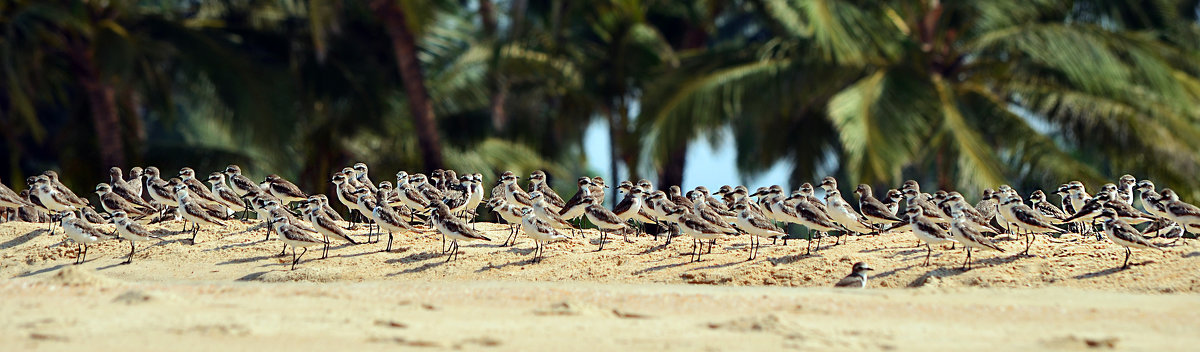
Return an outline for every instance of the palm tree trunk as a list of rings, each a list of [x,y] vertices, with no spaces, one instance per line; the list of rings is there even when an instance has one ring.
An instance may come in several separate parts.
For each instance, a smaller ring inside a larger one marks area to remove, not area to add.
[[[95,63],[92,50],[81,38],[68,38],[68,53],[76,74],[76,78],[84,90],[88,105],[93,126],[97,137],[98,151],[102,167],[106,168],[112,166],[125,167],[124,147],[121,141],[119,131],[119,121],[114,87],[103,80]]]
[[[371,6],[381,19],[391,40],[393,50],[409,102],[408,106],[413,117],[425,170],[445,169],[432,103],[427,90],[419,62],[416,56],[417,50],[414,37],[403,9],[394,0],[374,0]]]

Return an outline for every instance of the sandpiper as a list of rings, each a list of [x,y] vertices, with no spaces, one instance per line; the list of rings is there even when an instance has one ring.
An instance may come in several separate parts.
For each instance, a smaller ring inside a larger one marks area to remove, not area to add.
[[[211,192],[221,205],[234,212],[244,212],[248,210],[245,202],[226,183],[224,174],[220,172],[211,172],[205,181],[211,183]]]
[[[309,246],[328,243],[317,237],[320,235],[314,231],[303,229],[292,224],[287,217],[280,216],[272,219],[276,233],[278,233],[281,241],[285,243],[285,250],[289,245],[292,249],[293,259],[290,270],[294,270],[296,265],[306,252]],[[303,252],[297,255],[295,250],[298,247],[302,248]]]
[[[1148,249],[1154,249],[1162,252],[1163,250],[1143,237],[1140,232],[1129,224],[1118,218],[1116,213],[1111,209],[1106,208],[1102,212],[1100,216],[1104,221],[1104,228],[1108,238],[1115,243],[1124,247],[1126,254],[1123,264],[1121,268],[1126,269],[1129,265],[1129,259],[1131,255],[1131,248]]]
[[[373,218],[380,228],[388,232],[389,239],[385,251],[390,253],[395,232],[414,232],[417,230],[405,221],[389,206],[385,204],[377,204],[371,212]]]
[[[524,207],[518,210],[521,215],[521,229],[531,238],[535,240],[534,262],[540,262],[543,254],[545,243],[558,240],[569,238],[561,233],[551,226],[537,218],[533,213],[533,208],[528,207]]]
[[[129,241],[131,245],[131,249],[125,264],[131,263],[136,248],[135,241],[145,241],[151,238],[160,238],[154,235],[148,230],[141,225],[129,219],[124,211],[115,211],[111,213],[112,217],[112,221],[116,226],[117,232],[120,237]]]
[[[834,284],[835,287],[858,288],[865,288],[866,286],[868,276],[866,272],[875,270],[863,262],[858,262],[852,265],[852,272],[847,276]]]
[[[457,257],[459,250],[458,240],[478,240],[491,241],[491,239],[483,235],[472,229],[453,215],[445,204],[440,202],[434,202],[434,215],[432,221],[435,229],[445,237],[451,239],[449,254],[447,256],[447,263]]]
[[[1000,214],[1009,222],[1021,230],[1028,231],[1029,235],[1026,247],[1022,254],[1027,254],[1035,239],[1035,235],[1041,233],[1060,232],[1065,232],[1064,230],[1055,226],[1049,221],[1043,218],[1037,211],[1022,203],[1019,197],[1015,197],[1011,194],[998,192],[993,194],[993,199],[996,199],[999,204]]]
[[[536,170],[530,174],[529,180],[530,182],[529,189],[531,191],[537,191],[542,193],[549,208],[557,212],[561,210],[567,203],[547,184],[546,174],[540,170]]]
[[[575,195],[571,197],[557,213],[564,219],[576,219],[584,216],[585,209],[589,204],[583,200],[591,195],[591,179],[587,177],[581,177],[577,180],[578,190]],[[549,223],[554,223],[552,221],[542,218]],[[512,202],[513,200],[510,196],[509,201]],[[594,197],[587,199],[594,200]]]
[[[82,220],[77,218],[75,212],[71,211],[65,211],[60,213],[60,224],[67,236],[79,245],[79,256],[74,264],[83,264],[86,260],[86,256],[89,245],[95,243],[108,239],[113,238],[108,231],[103,230]]]
[[[68,201],[81,207],[90,205],[90,202],[86,199],[81,198],[63,184],[59,179],[58,173],[52,170],[43,171],[43,175],[47,178],[51,187],[59,193],[63,194],[67,199]]]
[[[687,213],[684,207],[680,206],[675,207],[666,213],[666,217],[678,224],[682,233],[693,238],[693,247],[691,255],[688,260],[696,262],[701,261],[701,257],[705,240],[709,240],[709,247],[708,251],[710,254],[717,238],[723,235],[737,235],[736,231],[721,228],[705,220],[694,214]]]
[[[524,214],[517,208],[506,202],[503,198],[494,197],[489,199],[486,205],[489,208],[509,224],[509,233],[501,247],[515,245],[516,236],[522,224]]]
[[[924,243],[927,250],[927,255],[925,259],[924,265],[929,265],[932,251],[931,245],[954,242],[947,231],[941,227],[935,222],[927,217],[919,207],[907,207],[906,214],[914,235]]]
[[[238,165],[231,164],[227,166],[224,172],[228,179],[230,187],[240,197],[247,197],[248,194],[256,194],[262,190],[258,184],[242,174],[242,171]]]
[[[193,223],[191,243],[194,245],[198,230],[201,224],[224,228],[226,224],[211,214],[200,204],[189,197],[188,185],[180,183],[174,186],[174,190],[180,213],[185,220]]]
[[[601,251],[605,243],[608,232],[615,231],[622,231],[623,235],[629,228],[629,225],[610,210],[601,205],[589,196],[584,198],[584,203],[588,204],[584,212],[587,217],[599,230],[601,234],[599,241],[600,243],[597,251]],[[626,242],[630,242],[626,236]]]
[[[189,167],[184,167],[179,172],[179,177],[184,184],[188,186],[189,194],[199,201],[206,203],[222,205],[224,204],[216,195],[212,193],[209,187],[204,185],[201,181],[197,179],[195,171]]]
[[[267,176],[263,182],[258,186],[280,200],[285,204],[295,202],[303,201],[307,199],[308,195],[299,189],[297,186],[275,174],[272,174]]]
[[[966,252],[966,258],[963,265],[963,269],[970,269],[971,250],[975,248],[983,250],[992,250],[1002,252],[1005,251],[982,234],[964,215],[965,202],[955,202],[951,204],[952,209],[951,214],[952,220],[951,225],[950,238],[962,244]]]
[[[322,235],[326,243],[323,249],[322,258],[326,258],[329,247],[329,243],[331,239],[336,239],[347,242],[355,245],[360,244],[351,238],[344,228],[337,224],[335,220],[329,216],[329,214],[323,210],[320,197],[311,196],[305,204],[309,207],[305,213],[305,220],[312,224],[313,228]]]
[[[753,260],[756,256],[757,252],[761,245],[761,238],[777,238],[786,236],[773,222],[758,214],[749,210],[747,203],[743,201],[735,204],[733,210],[738,213],[738,216],[736,224],[738,228],[750,234],[750,256],[747,260]]]
[[[895,216],[894,211],[888,208],[888,206],[874,197],[871,187],[866,184],[860,184],[855,191],[859,198],[860,211],[865,218],[875,225],[896,223],[902,220]]]
[[[111,214],[119,211],[125,214],[131,214],[138,218],[142,218],[154,213],[154,209],[136,206],[113,192],[113,188],[108,183],[100,183],[95,188],[96,192],[99,196],[101,207],[107,212]]]
[[[1137,183],[1137,179],[1131,175],[1127,174],[1121,176],[1118,180],[1119,191],[1118,198],[1127,204],[1132,205],[1134,200],[1134,194],[1133,190]]]
[[[1046,200],[1046,196],[1042,190],[1036,190],[1029,197],[1033,209],[1037,210],[1039,214],[1050,219],[1061,221],[1071,216],[1057,206],[1052,204]]]

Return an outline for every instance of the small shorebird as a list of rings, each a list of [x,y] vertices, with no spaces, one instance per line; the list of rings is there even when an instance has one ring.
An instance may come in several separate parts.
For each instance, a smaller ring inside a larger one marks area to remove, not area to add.
[[[642,197],[643,193],[641,189],[636,187],[629,187],[625,196],[613,209],[613,213],[624,222],[627,222],[631,220],[637,220],[639,214],[642,210],[642,206],[644,201]]]
[[[248,209],[246,204],[240,196],[227,185],[224,174],[220,172],[211,172],[206,180],[211,184],[211,192],[220,203],[224,207],[231,211],[238,212],[246,212]]]
[[[529,188],[530,191],[537,191],[542,193],[549,208],[556,212],[561,210],[567,203],[547,184],[546,175],[542,170],[536,170],[530,174],[529,179],[530,183]]]
[[[750,257],[746,260],[753,260],[756,256],[757,252],[761,245],[761,238],[777,238],[786,236],[774,223],[761,215],[749,209],[747,203],[743,201],[735,204],[733,209],[738,215],[736,224],[738,228],[750,234]]]
[[[81,207],[90,205],[90,202],[86,199],[81,198],[63,184],[59,179],[59,175],[54,170],[48,170],[43,172],[43,176],[47,178],[51,187],[58,192],[66,196],[68,201]]]
[[[558,213],[551,211],[546,207],[543,195],[539,192],[535,191],[529,194],[529,195],[535,215],[541,220],[545,222],[552,227],[562,230],[569,230],[573,231],[577,230]]]
[[[256,194],[262,191],[259,185],[247,177],[242,175],[242,171],[238,165],[231,164],[227,166],[224,172],[228,179],[230,187],[240,197],[244,198],[251,194]]]
[[[79,245],[79,256],[74,264],[78,265],[86,261],[86,253],[90,244],[113,238],[108,232],[77,218],[73,211],[60,212],[60,224],[67,236]]]
[[[289,245],[292,249],[293,259],[290,270],[294,270],[296,265],[306,252],[308,247],[320,244],[327,244],[327,241],[323,241],[318,237],[318,233],[298,227],[290,223],[287,217],[280,216],[272,219],[275,230],[279,235],[280,240],[285,243],[285,250]],[[302,248],[303,252],[297,255],[295,250],[298,247]]]
[[[124,211],[111,212],[112,218],[112,222],[116,225],[116,229],[119,236],[129,241],[131,245],[131,249],[125,264],[131,264],[136,247],[135,241],[145,241],[151,238],[160,238],[154,235],[148,230],[141,225],[129,219]]]
[[[388,232],[389,238],[385,252],[390,252],[392,247],[393,237],[395,232],[416,232],[415,228],[402,219],[400,215],[393,210],[390,205],[382,204],[377,204],[371,212],[373,218],[381,229]]]
[[[686,212],[685,207],[677,206],[665,214],[667,218],[677,223],[682,233],[693,238],[693,247],[691,256],[689,256],[689,260],[695,262],[701,261],[701,256],[704,252],[703,247],[705,241],[709,240],[709,246],[708,253],[711,253],[712,247],[715,243],[717,238],[723,235],[737,235],[737,231],[724,229],[713,224],[701,218],[697,215]]]
[[[286,204],[294,202],[304,201],[308,198],[307,194],[300,190],[297,186],[275,174],[272,174],[267,176],[263,182],[259,186],[265,191],[277,198],[281,200],[281,203]]]
[[[585,209],[585,215],[599,230],[601,234],[597,251],[602,251],[608,232],[617,231],[622,231],[623,235],[629,229],[629,225],[610,210],[599,204],[597,200],[593,199],[589,197],[585,197],[584,203],[589,204]],[[627,236],[625,238],[626,242],[630,242]]]
[[[132,195],[135,195],[140,198],[143,193],[144,189],[144,185],[143,170],[141,167],[132,167],[129,172],[129,177],[126,182]]]
[[[982,234],[975,225],[970,222],[965,215],[965,202],[956,202],[951,205],[951,214],[952,220],[951,225],[950,238],[962,244],[966,252],[966,258],[963,265],[963,269],[970,269],[971,250],[976,248],[982,250],[992,250],[1002,252],[1005,251]]]
[[[897,223],[903,220],[895,216],[895,212],[882,202],[874,197],[871,187],[866,184],[861,184],[856,188],[855,192],[859,197],[859,209],[863,216],[872,223],[876,225]]]
[[[1010,223],[1019,229],[1029,233],[1029,238],[1026,244],[1026,249],[1021,253],[1026,256],[1035,239],[1035,235],[1041,233],[1060,232],[1065,232],[1064,230],[1055,226],[1049,221],[1043,218],[1037,211],[1022,203],[1020,198],[1006,193],[998,192],[993,194],[993,199],[996,199],[999,205],[1000,214]]]
[[[1118,179],[1119,192],[1118,197],[1121,201],[1129,205],[1133,205],[1134,198],[1134,194],[1133,190],[1137,183],[1137,179],[1131,175],[1125,174]]]
[[[124,214],[131,214],[138,218],[142,218],[157,212],[151,208],[138,207],[116,194],[108,183],[100,183],[95,187],[96,192],[99,196],[101,207],[111,215],[118,211]]]
[[[361,162],[358,162],[352,166],[354,179],[364,186],[369,189],[374,193],[378,192],[378,188],[374,186],[374,183],[370,180],[369,175],[369,170],[366,164]]]
[[[7,208],[18,209],[22,207],[32,207],[34,204],[26,200],[19,194],[0,182],[0,208]]]
[[[189,167],[184,167],[179,172],[178,176],[188,188],[189,194],[199,201],[210,204],[224,205],[223,203],[216,195],[212,193],[209,187],[204,185],[201,181],[197,179],[195,171]]]
[[[903,198],[903,193],[896,189],[889,189],[884,200],[883,198],[882,203],[885,205],[889,212],[899,218],[901,214],[898,213],[899,209],[899,205]]]
[[[508,203],[502,197],[493,197],[487,202],[486,206],[496,213],[509,224],[509,234],[501,247],[515,245],[516,236],[523,222],[523,218],[524,214],[517,208]]]
[[[1119,219],[1115,211],[1106,208],[1101,213],[1100,218],[1104,219],[1104,228],[1108,238],[1115,243],[1124,247],[1126,254],[1123,264],[1121,268],[1126,269],[1129,265],[1129,259],[1131,255],[1131,248],[1146,249],[1154,249],[1163,252],[1164,250],[1155,245],[1142,236],[1140,232],[1129,224]]]
[[[850,274],[834,284],[835,287],[856,288],[865,288],[866,286],[868,276],[866,272],[875,270],[863,262],[858,262],[852,265],[852,270]]]
[[[174,191],[176,196],[176,200],[179,205],[179,212],[185,220],[193,223],[191,243],[194,245],[198,230],[201,224],[224,228],[226,224],[214,216],[197,202],[190,198],[187,185],[180,183],[174,186]]]
[[[543,257],[545,243],[569,238],[536,217],[533,213],[533,209],[529,207],[524,207],[519,210],[521,217],[520,228],[531,238],[535,240],[534,262],[540,262]]]
[[[1169,189],[1163,189],[1159,202],[1165,206],[1167,218],[1181,225],[1188,232],[1194,232],[1195,228],[1200,228],[1200,208],[1188,203],[1181,201],[1173,190]]]
[[[606,189],[610,187],[605,184],[605,180],[601,176],[596,176],[591,179],[589,186],[589,195],[598,201],[598,203],[603,204],[605,199]]]
[[[803,190],[797,190],[783,203],[789,206],[781,209],[790,210],[794,210],[795,214],[795,218],[788,221],[804,226],[812,231],[809,242],[806,246],[806,255],[811,254],[812,248],[808,248],[812,243],[811,237],[816,237],[816,247],[819,251],[820,240],[824,237],[831,231],[847,231],[835,222],[828,212],[827,208],[808,199]]]
[[[836,188],[826,190],[826,196],[825,194],[827,207],[830,210],[829,215],[840,225],[854,233],[860,235],[873,233],[877,231],[858,214],[849,203],[844,200],[839,192]]]
[[[110,182],[111,190],[115,195],[136,206],[149,209],[155,208],[151,204],[147,202],[141,197],[142,185],[140,178],[136,178],[136,189],[133,185],[133,180],[126,180],[122,174],[121,168],[113,167],[110,170]],[[140,175],[140,168],[137,173]]]
[[[365,218],[370,221],[368,225],[367,242],[372,243],[378,242],[378,237],[379,233],[374,233],[377,237],[375,241],[371,241],[372,229],[372,224],[378,225],[378,221],[374,217],[374,208],[378,205],[374,195],[371,195],[369,189],[365,188],[359,188],[353,193],[356,200],[356,210],[363,214]]]
[[[931,245],[942,244],[954,241],[944,229],[924,214],[920,207],[907,207],[906,214],[913,233],[918,239],[925,243],[927,250],[927,255],[925,259],[924,265],[929,265],[932,251]]]
[[[351,238],[344,228],[337,224],[335,220],[328,215],[322,208],[322,203],[319,197],[313,196],[305,203],[308,206],[307,210],[304,214],[305,220],[312,224],[313,228],[323,236],[325,243],[322,254],[322,259],[327,257],[330,239],[336,239],[347,242],[355,245],[360,244]]]
[[[47,177],[43,176],[37,176],[35,182],[36,186],[35,193],[41,201],[41,204],[51,212],[72,212],[84,206],[79,203],[71,201],[70,197],[54,188]]]
[[[434,202],[434,213],[432,221],[435,229],[445,237],[451,239],[449,254],[447,256],[447,263],[457,257],[459,250],[458,240],[478,240],[491,241],[491,239],[483,235],[472,229],[452,214],[448,206],[441,202]]]
[[[345,174],[341,173],[336,173],[332,176],[331,181],[335,186],[334,192],[336,199],[348,209],[348,215],[353,223],[356,220],[365,220],[365,214],[360,213],[356,213],[358,211],[357,202],[357,197],[354,192],[358,190],[348,182]],[[407,174],[405,173],[405,180],[407,180]],[[358,218],[353,216],[358,214]]]
[[[578,190],[574,196],[567,200],[557,213],[561,218],[566,220],[577,219],[583,216],[586,208],[589,204],[583,200],[591,195],[591,179],[587,177],[580,177],[577,181]],[[544,217],[542,221],[547,221]],[[547,223],[553,223],[551,220]]]

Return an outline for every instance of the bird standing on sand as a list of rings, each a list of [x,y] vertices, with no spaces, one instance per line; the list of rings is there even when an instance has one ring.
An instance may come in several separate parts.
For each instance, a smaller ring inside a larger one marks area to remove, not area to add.
[[[852,265],[852,272],[847,276],[841,280],[834,284],[835,287],[855,288],[865,288],[867,283],[867,271],[875,270],[863,262],[858,262]]]

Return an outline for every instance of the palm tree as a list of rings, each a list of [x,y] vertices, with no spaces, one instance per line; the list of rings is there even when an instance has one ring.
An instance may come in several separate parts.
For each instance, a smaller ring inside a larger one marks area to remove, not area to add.
[[[693,138],[700,131],[731,124],[738,139],[740,166],[759,170],[783,158],[795,164],[794,181],[834,172],[854,183],[896,184],[906,176],[922,175],[946,188],[977,189],[1011,181],[1041,185],[1079,177],[1091,182],[1130,171],[1193,189],[1200,183],[1185,176],[1200,167],[1195,108],[1200,95],[1194,88],[1199,71],[1192,51],[1178,46],[1164,27],[1138,27],[1138,32],[1123,29],[1128,21],[1108,15],[1116,12],[1110,2],[1003,1],[981,2],[895,1],[876,3],[816,0],[794,1],[751,1],[770,34],[739,49],[716,48],[682,64],[698,74],[679,80],[672,93],[658,98],[652,125],[659,146]],[[1177,10],[1180,2],[1147,4],[1162,24],[1176,24],[1195,14]]]

